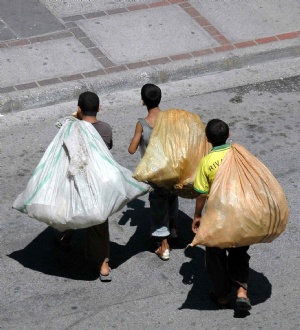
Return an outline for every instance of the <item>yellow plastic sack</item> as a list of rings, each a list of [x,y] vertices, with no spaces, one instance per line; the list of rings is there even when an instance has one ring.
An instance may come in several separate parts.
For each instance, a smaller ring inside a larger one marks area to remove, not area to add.
[[[172,190],[173,193],[185,198],[194,198],[196,195],[193,186],[197,168],[200,159],[207,155],[212,146],[207,142],[205,134],[205,126],[202,122],[199,115],[183,110],[171,109],[166,111],[162,111],[158,117],[156,124],[152,132],[149,144],[143,157],[137,167],[133,175],[136,180],[150,183]]]
[[[276,238],[285,230],[289,215],[289,210],[283,190],[277,181],[267,168],[253,155],[243,147],[237,144],[232,144],[231,148],[225,156],[220,166],[215,179],[212,185],[205,211],[201,220],[200,226],[191,244],[192,246],[201,245],[224,248],[245,246],[257,243],[264,243],[271,242]]]

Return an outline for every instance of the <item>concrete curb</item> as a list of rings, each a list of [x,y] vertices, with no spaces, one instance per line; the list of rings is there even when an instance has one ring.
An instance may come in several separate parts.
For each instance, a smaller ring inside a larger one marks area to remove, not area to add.
[[[212,55],[178,61],[152,67],[132,70],[116,73],[106,76],[101,76],[69,82],[61,83],[49,86],[8,93],[0,95],[0,113],[5,113],[43,107],[59,103],[71,101],[78,98],[79,94],[87,90],[91,90],[100,94],[116,92],[140,87],[147,82],[158,84],[192,78],[246,67],[265,62],[276,61],[282,59],[300,57],[300,38],[283,41],[279,43],[259,45],[240,49],[235,49],[227,52],[217,53]]]

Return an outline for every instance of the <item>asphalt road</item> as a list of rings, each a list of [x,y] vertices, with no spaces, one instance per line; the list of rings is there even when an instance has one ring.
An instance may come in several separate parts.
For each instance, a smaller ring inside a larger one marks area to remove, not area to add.
[[[1,185],[0,270],[1,274],[0,303],[0,329],[219,329],[300,329],[298,281],[300,267],[299,238],[299,179],[300,157],[299,149],[300,137],[300,76],[252,84],[246,84],[242,87],[211,89],[194,90],[201,78],[180,82],[181,93],[176,83],[161,85],[163,92],[162,109],[176,108],[188,110],[199,114],[204,122],[214,118],[224,119],[230,126],[231,134],[230,141],[242,144],[268,167],[282,186],[290,206],[290,218],[286,231],[271,244],[259,244],[251,247],[249,294],[253,307],[250,314],[243,318],[237,317],[233,310],[219,311],[207,297],[210,287],[204,264],[204,250],[200,247],[194,248],[185,256],[184,247],[194,238],[190,229],[194,207],[194,200],[180,199],[180,237],[178,242],[173,244],[170,261],[162,262],[149,249],[149,204],[146,196],[136,200],[110,218],[112,282],[104,284],[98,280],[90,265],[85,262],[83,252],[84,230],[76,233],[73,251],[61,252],[55,244],[55,231],[11,208],[13,201],[25,186],[31,174],[49,143],[57,132],[55,122],[61,116],[72,113],[76,108],[76,102],[13,113],[0,117],[0,133],[2,145],[1,164]],[[144,116],[146,111],[139,102],[139,90],[134,90],[101,97],[103,108],[99,118],[112,124],[114,135],[114,146],[112,154],[122,165],[134,170],[139,158],[128,154],[127,149],[138,117]],[[243,77],[237,75],[236,86]],[[215,75],[216,81],[224,78]]]

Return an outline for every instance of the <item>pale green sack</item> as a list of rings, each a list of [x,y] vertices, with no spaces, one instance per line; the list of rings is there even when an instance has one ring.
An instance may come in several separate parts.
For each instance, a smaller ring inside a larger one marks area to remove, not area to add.
[[[92,124],[70,117],[61,128],[49,146],[31,177],[25,190],[18,196],[13,205],[14,208],[61,231],[68,229],[86,228],[104,222],[109,216],[123,208],[128,202],[148,192],[149,188],[147,184],[136,181],[132,176],[132,172],[118,164],[113,158],[102,138]]]

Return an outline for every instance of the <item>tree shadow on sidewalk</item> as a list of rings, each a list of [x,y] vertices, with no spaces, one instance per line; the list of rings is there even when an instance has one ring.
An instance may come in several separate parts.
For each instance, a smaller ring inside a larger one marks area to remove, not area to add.
[[[186,249],[186,256],[192,259],[189,262],[183,263],[179,272],[183,277],[182,282],[187,285],[191,285],[191,289],[185,301],[179,309],[215,310],[219,308],[209,299],[209,293],[211,290],[211,283],[207,275],[205,267],[205,250],[199,247],[190,247]],[[272,286],[268,279],[264,275],[250,268],[249,279],[249,296],[252,306],[254,306],[264,302],[271,297],[272,290]],[[241,315],[235,312],[233,317],[245,317],[251,314],[249,313],[241,314]],[[233,303],[235,299],[235,292],[233,292],[231,298]]]

